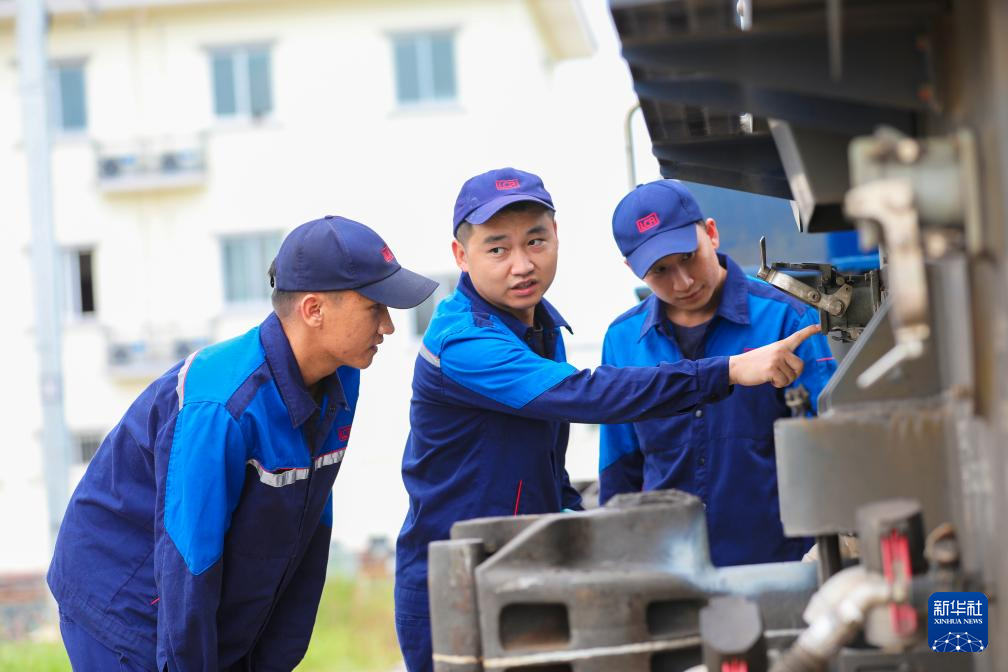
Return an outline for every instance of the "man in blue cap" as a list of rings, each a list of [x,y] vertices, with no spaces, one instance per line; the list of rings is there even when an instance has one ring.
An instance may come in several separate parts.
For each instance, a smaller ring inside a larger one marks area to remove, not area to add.
[[[246,334],[195,352],[149,385],[105,439],[71,499],[58,538],[47,581],[59,605],[62,636],[74,670],[292,670],[308,647],[325,576],[333,512],[331,491],[350,437],[362,368],[368,368],[384,337],[394,331],[387,307],[416,307],[434,291],[436,283],[401,267],[384,241],[369,227],[340,217],[328,217],[300,225],[286,237],[270,270],[274,312]]]
[[[669,488],[691,492],[704,500],[712,561],[718,566],[798,560],[812,545],[808,538],[785,538],[780,518],[773,436],[773,421],[790,415],[782,387],[804,385],[813,411],[817,397],[836,367],[824,335],[815,335],[796,348],[790,365],[797,375],[789,381],[773,376],[768,384],[737,390],[730,396],[687,414],[662,418],[642,418],[632,423],[603,425],[600,434],[600,500],[604,502],[617,493]],[[661,362],[690,362],[706,357],[733,356],[778,340],[819,321],[818,312],[760,280],[746,276],[730,257],[717,252],[720,240],[716,221],[704,217],[690,192],[676,180],[661,180],[637,187],[618,203],[612,221],[614,238],[629,267],[654,293],[610,325],[603,344],[603,364],[618,366],[651,366]]]
[[[581,508],[579,494],[571,488],[564,464],[570,422],[624,422],[679,414],[728,396],[732,384],[755,385],[771,381],[786,386],[801,372],[791,349],[819,327],[744,355],[622,369],[604,366],[593,371],[579,370],[567,363],[561,329],[570,327],[543,296],[555,277],[558,245],[553,203],[539,176],[506,167],[475,176],[463,184],[454,209],[452,250],[462,274],[456,292],[438,305],[416,357],[410,417],[411,429],[403,457],[403,478],[411,504],[398,540],[395,595],[397,634],[409,672],[433,669],[427,582],[427,546],[431,541],[446,539],[454,522],[475,517],[548,513]]]

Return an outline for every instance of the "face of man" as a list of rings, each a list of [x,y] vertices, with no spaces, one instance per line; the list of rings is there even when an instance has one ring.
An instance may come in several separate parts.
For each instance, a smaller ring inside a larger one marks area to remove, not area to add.
[[[719,292],[727,272],[720,264],[715,252],[719,246],[719,236],[715,221],[709,217],[702,226],[698,225],[698,248],[692,253],[667,255],[656,262],[642,280],[666,306],[666,312],[670,320],[684,326],[695,326],[710,320],[716,311]]]
[[[533,323],[534,309],[550,286],[556,274],[558,243],[555,221],[551,212],[545,208],[531,207],[525,210],[500,212],[483,224],[472,226],[471,233],[464,244],[453,240],[453,251],[457,264],[461,270],[468,273],[477,292],[490,303],[514,315],[528,325]]]
[[[318,345],[320,350],[338,366],[344,365],[363,370],[370,365],[385,335],[393,334],[394,328],[387,306],[373,301],[354,291],[324,294],[320,307],[321,319],[318,330]]]

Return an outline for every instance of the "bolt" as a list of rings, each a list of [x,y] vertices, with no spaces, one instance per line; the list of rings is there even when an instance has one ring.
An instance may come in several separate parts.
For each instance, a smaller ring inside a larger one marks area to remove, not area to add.
[[[809,291],[805,293],[808,300],[814,302],[818,302],[820,298],[819,292],[814,291]]]
[[[836,316],[840,315],[842,311],[842,304],[838,301],[835,300],[830,302],[829,307],[829,312]]]

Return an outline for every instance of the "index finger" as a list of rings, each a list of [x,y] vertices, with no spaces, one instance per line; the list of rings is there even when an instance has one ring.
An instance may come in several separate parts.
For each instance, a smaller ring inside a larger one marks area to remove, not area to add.
[[[819,333],[821,329],[820,325],[816,324],[807,326],[784,339],[784,345],[792,352],[808,338],[813,335]]]

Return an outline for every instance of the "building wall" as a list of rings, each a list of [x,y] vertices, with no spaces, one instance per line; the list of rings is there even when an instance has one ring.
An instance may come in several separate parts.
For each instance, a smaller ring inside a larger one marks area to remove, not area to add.
[[[632,303],[635,280],[623,266],[609,234],[609,215],[626,188],[623,119],[634,100],[602,0],[584,0],[599,51],[587,60],[552,62],[524,1],[508,0],[352,3],[334,0],[288,0],[154,9],[54,18],[49,46],[52,59],[86,59],[88,133],[53,139],[54,225],[60,245],[94,247],[96,315],[66,321],[64,334],[66,420],[72,432],[107,432],[156,370],[111,375],[107,357],[110,343],[179,338],[218,340],[246,331],[269,312],[266,303],[235,308],[224,303],[220,239],[229,234],[288,230],[322,214],[340,214],[363,221],[382,233],[400,260],[420,273],[455,276],[450,250],[450,217],[458,187],[469,175],[506,164],[541,173],[557,204],[562,254],[559,273],[549,296],[576,329],[568,341],[571,360],[582,367],[597,364],[604,326]],[[9,285],[2,351],[10,357],[9,384],[1,389],[0,459],[19,468],[0,470],[0,529],[5,539],[19,539],[0,553],[0,571],[44,567],[47,547],[30,281],[29,233],[13,23],[0,23],[0,175],[0,263]],[[335,490],[334,538],[358,548],[373,534],[396,535],[407,505],[398,470],[408,425],[409,386],[417,345],[412,311],[392,311],[397,328],[364,376],[352,441]],[[100,189],[93,142],[127,144],[166,136],[204,139],[208,170],[199,186],[111,195]],[[391,34],[426,29],[454,31],[458,101],[414,110],[397,107]],[[220,121],[213,116],[209,48],[262,43],[271,45],[273,114],[261,121]],[[572,475],[592,477],[598,453],[591,428],[575,430],[569,457]]]

